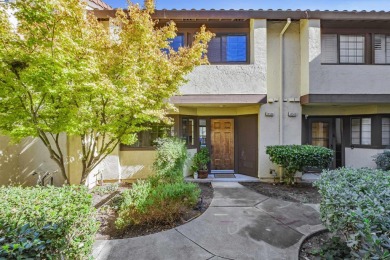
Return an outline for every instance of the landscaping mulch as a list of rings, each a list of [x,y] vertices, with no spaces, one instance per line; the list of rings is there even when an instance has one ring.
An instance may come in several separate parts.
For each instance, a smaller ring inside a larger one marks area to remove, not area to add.
[[[98,208],[98,214],[97,219],[101,225],[96,237],[97,240],[108,239],[115,239],[128,238],[148,235],[171,229],[186,223],[199,216],[209,207],[213,197],[213,189],[210,183],[198,183],[201,190],[199,201],[195,207],[184,212],[180,219],[170,224],[153,224],[132,226],[122,231],[117,230],[115,226],[116,215],[115,204],[115,196],[108,202]],[[100,202],[97,194],[93,194],[95,205]],[[107,199],[111,195],[100,196],[100,199]]]
[[[240,184],[254,191],[266,196],[273,198],[294,202],[307,203],[317,204],[321,202],[321,198],[317,188],[313,187],[311,183],[298,183],[294,185],[289,185],[277,183],[273,184],[274,183],[268,183],[240,182]]]

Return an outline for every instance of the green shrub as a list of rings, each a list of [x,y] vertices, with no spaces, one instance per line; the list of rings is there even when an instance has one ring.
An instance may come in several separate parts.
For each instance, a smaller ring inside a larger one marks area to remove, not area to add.
[[[98,225],[94,218],[95,210],[92,205],[92,198],[85,187],[67,186],[59,188],[51,187],[32,187],[28,188],[16,187],[0,187],[0,258],[35,259],[58,259],[62,258],[69,259],[85,259],[89,257],[94,239],[95,234],[98,229]]]
[[[328,168],[333,158],[333,150],[326,148],[317,146],[305,145],[277,145],[273,146],[266,146],[266,154],[270,155],[270,160],[274,163],[280,165],[284,170],[284,175],[285,181],[289,184],[293,183],[294,179],[295,173],[299,171],[303,171],[304,167]]]
[[[210,156],[209,152],[207,148],[204,147],[200,149],[200,151],[195,154],[192,159],[192,163],[191,170],[195,172],[199,170],[208,170],[208,166],[207,165],[210,161]]]
[[[376,155],[374,160],[376,164],[378,169],[381,169],[385,171],[389,171],[390,169],[390,150],[385,150],[384,152],[377,155]]]
[[[347,238],[347,244],[351,249],[353,256],[359,258],[385,259],[390,258],[390,176],[389,172],[364,168],[362,169],[355,169],[344,168],[337,170],[323,172],[319,181],[315,183],[322,197],[321,206],[321,217],[324,224],[329,230],[333,232],[337,231],[343,233]]]
[[[130,225],[161,223],[171,223],[178,219],[183,212],[196,204],[200,193],[199,187],[195,184],[182,182],[166,183],[157,182],[157,185],[152,185],[153,182],[149,180],[141,180],[133,185],[132,189],[126,191],[122,193],[122,201],[118,213],[118,217],[116,221],[117,228],[122,229]]]
[[[162,178],[165,181],[174,181],[183,179],[183,171],[184,165],[188,156],[185,142],[177,138],[164,138],[160,139],[157,139],[157,152],[156,159],[154,163],[154,168],[158,176]]]

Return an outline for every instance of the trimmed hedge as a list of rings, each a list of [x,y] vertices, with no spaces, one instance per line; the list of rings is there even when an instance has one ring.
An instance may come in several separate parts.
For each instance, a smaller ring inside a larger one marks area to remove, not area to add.
[[[266,146],[266,154],[270,155],[270,160],[274,163],[279,165],[285,169],[284,175],[285,181],[289,184],[294,183],[294,177],[296,172],[301,171],[306,167],[315,167],[323,169],[328,168],[333,158],[333,150],[323,147],[307,145],[277,145],[273,146]]]
[[[352,254],[357,258],[370,259],[390,259],[390,173],[384,171],[365,168],[357,169],[342,168],[337,170],[323,172],[319,181],[315,183],[322,197],[321,206],[321,217],[324,224],[331,232],[340,231],[347,237],[347,245],[351,248]]]
[[[95,210],[92,204],[92,197],[88,192],[86,187],[76,186],[65,186],[60,188],[51,186],[47,187],[31,187],[27,188],[17,187],[0,187],[0,258],[35,259],[59,259],[63,258],[68,259],[87,259],[91,253],[94,237],[98,229],[98,225],[94,218]]]

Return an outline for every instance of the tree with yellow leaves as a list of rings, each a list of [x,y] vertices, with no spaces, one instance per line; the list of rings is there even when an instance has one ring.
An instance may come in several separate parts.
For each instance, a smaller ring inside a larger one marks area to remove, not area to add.
[[[168,120],[166,115],[172,107],[167,101],[172,95],[177,94],[180,86],[186,81],[185,76],[193,70],[195,66],[207,63],[206,52],[212,34],[203,26],[195,36],[191,46],[181,48],[177,51],[170,48],[169,43],[176,35],[177,29],[174,22],[162,27],[157,27],[151,16],[154,10],[154,1],[148,0],[143,7],[129,3],[128,11],[117,10],[116,16],[111,22],[117,29],[114,33],[100,24],[94,15],[85,11],[85,7],[80,0],[21,0],[0,8],[0,132],[11,137],[15,142],[29,136],[37,137],[45,144],[52,158],[60,168],[63,177],[67,180],[66,169],[67,158],[60,143],[60,133],[79,137],[81,148],[80,157],[82,164],[81,183],[84,184],[90,172],[121,143],[130,144],[136,142],[136,133],[145,129],[146,123],[155,123]],[[16,17],[17,25],[10,23],[10,12]]]

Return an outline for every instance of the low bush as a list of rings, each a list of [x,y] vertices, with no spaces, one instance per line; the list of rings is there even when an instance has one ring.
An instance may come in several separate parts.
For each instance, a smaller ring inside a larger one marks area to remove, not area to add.
[[[130,225],[161,223],[171,223],[177,220],[183,212],[197,203],[200,192],[199,187],[195,184],[184,182],[183,173],[183,169],[187,156],[187,151],[185,143],[181,140],[176,138],[157,139],[157,155],[154,164],[154,168],[157,174],[145,180],[140,180],[133,184],[132,189],[124,191],[121,196],[116,225],[118,229],[123,229]]]
[[[183,179],[183,168],[188,156],[187,150],[185,142],[177,138],[162,138],[156,140],[157,146],[157,152],[156,159],[154,163],[154,168],[158,176],[161,177],[165,181],[169,181],[173,182]]]
[[[16,187],[0,187],[0,259],[4,258],[19,259],[85,259],[89,258],[95,235],[98,229],[98,225],[94,218],[95,210],[92,205],[92,198],[85,187],[67,186],[59,188],[51,187],[32,187],[28,188]]]
[[[312,167],[324,169],[324,168],[328,168],[333,158],[333,150],[326,148],[317,146],[305,145],[277,145],[273,146],[266,146],[266,154],[268,154],[272,162],[284,168],[284,177],[285,181],[289,184],[293,183],[296,172],[301,171],[306,167]]]
[[[120,205],[116,222],[117,228],[122,229],[130,225],[161,223],[171,223],[177,220],[184,211],[196,204],[200,193],[199,187],[195,184],[182,182],[166,183],[156,182],[156,186],[152,184],[155,182],[148,180],[141,180],[134,184],[132,188],[122,193],[121,205]]]
[[[355,169],[343,168],[336,170],[323,172],[319,181],[315,183],[322,197],[321,206],[321,217],[324,224],[330,231],[334,232],[338,231],[345,235],[347,239],[347,244],[351,249],[352,255],[357,258],[370,259],[390,259],[390,176],[389,172],[364,168],[360,169]]]
[[[376,164],[378,169],[381,169],[385,171],[390,171],[390,150],[385,150],[384,152],[379,154],[375,156],[374,160]]]

